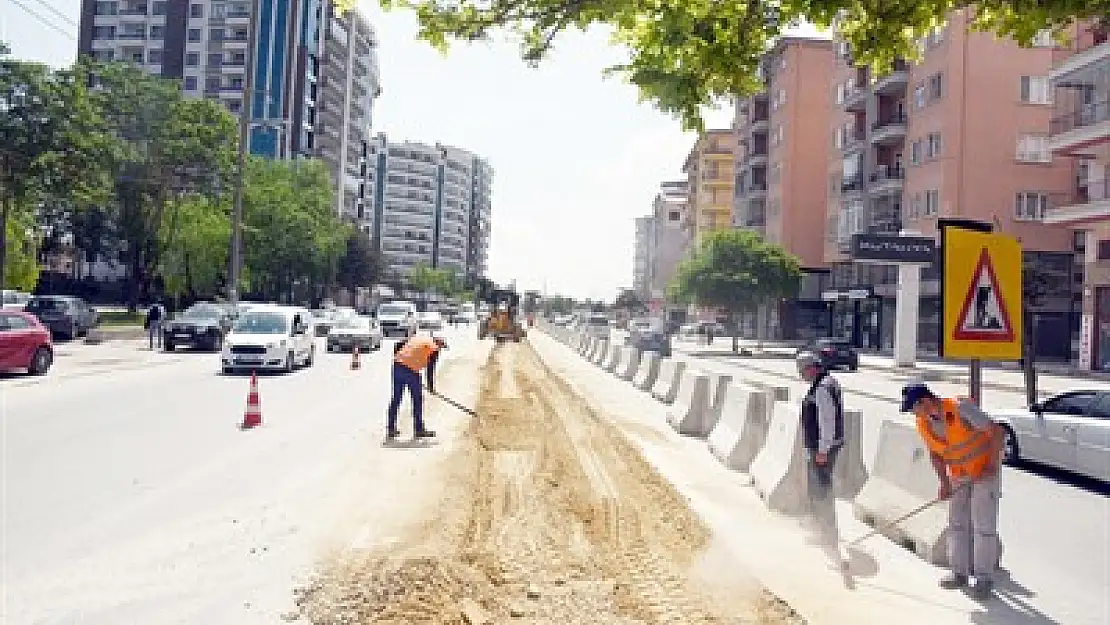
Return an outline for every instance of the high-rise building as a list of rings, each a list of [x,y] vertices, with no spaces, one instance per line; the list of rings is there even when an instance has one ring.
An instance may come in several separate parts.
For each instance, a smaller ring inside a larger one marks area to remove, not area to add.
[[[744,322],[746,331],[758,335],[766,335],[769,329],[777,328],[777,334],[798,339],[818,338],[826,331],[827,307],[816,286],[825,270],[823,239],[826,207],[825,181],[828,173],[830,142],[827,134],[832,112],[830,68],[833,61],[833,43],[825,38],[783,37],[762,59],[761,74],[767,88],[754,96],[737,99],[734,126],[737,138],[735,205],[733,215],[734,226],[753,230],[798,257],[806,277],[800,294]]]
[[[873,76],[853,63],[849,46],[839,41],[833,69],[835,113],[830,127],[834,148],[830,162],[826,259],[833,265],[822,295],[832,302],[832,334],[849,337],[859,347],[885,347],[893,345],[896,267],[853,263],[849,253],[853,235],[869,233],[896,233],[904,229],[935,236],[938,219],[955,217],[981,221],[1022,240],[1027,265],[1051,277],[1054,289],[1031,311],[1038,321],[1038,353],[1044,358],[1068,358],[1071,343],[1072,279],[1072,238],[1066,228],[1046,223],[1045,216],[1075,184],[1072,162],[1053,158],[1047,143],[1053,103],[1047,77],[1055,59],[1064,53],[1046,33],[1029,49],[972,28],[964,11],[955,11],[946,25],[920,41],[921,63],[898,63],[885,75]],[[939,286],[936,266],[923,270],[919,346],[935,350],[939,337]]]
[[[1076,349],[1077,363],[1081,369],[1110,371],[1110,105],[1110,33],[1096,25],[1081,25],[1072,33],[1073,48],[1047,73],[1055,93],[1055,108],[1048,145],[1054,159],[1074,158],[1077,166],[1074,184],[1056,201],[1050,201],[1045,208],[1045,222],[1068,228],[1071,232],[1076,264],[1075,276],[1081,284],[1079,329]]]
[[[730,227],[733,202],[735,143],[735,136],[732,129],[712,129],[705,132],[697,139],[686,159],[682,170],[687,176],[689,195],[686,224],[693,247],[699,246],[705,233],[718,229]]]
[[[369,200],[358,191],[367,187],[361,160],[369,138],[373,100],[380,93],[375,35],[369,24],[356,9],[337,17],[329,0],[257,0],[259,15],[251,20],[256,0],[83,0],[78,53],[99,59],[129,61],[163,77],[180,80],[185,95],[218,100],[237,116],[243,109],[247,62],[254,70],[249,148],[252,154],[273,158],[319,157],[332,168],[337,191],[337,212],[357,220],[360,208]],[[255,26],[253,54],[249,52],[252,20]]]
[[[635,218],[634,260],[633,267],[633,289],[643,302],[651,298],[651,283],[653,263],[655,253],[656,225],[654,215]]]
[[[463,149],[438,144],[432,145],[414,142],[391,143],[384,134],[378,134],[367,151],[375,165],[371,238],[389,270],[402,275],[421,264],[440,269],[448,269],[460,276],[475,278],[485,276],[490,224],[492,169],[485,160]]]
[[[685,256],[688,245],[688,234],[684,226],[689,198],[688,180],[663,182],[653,202],[654,233],[655,241],[652,250],[650,270],[650,293],[648,297],[654,309],[665,306],[666,290],[676,274],[678,265]]]

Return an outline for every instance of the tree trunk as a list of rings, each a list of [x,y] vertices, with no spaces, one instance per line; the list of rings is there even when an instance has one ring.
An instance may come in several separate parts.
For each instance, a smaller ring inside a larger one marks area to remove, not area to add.
[[[728,322],[732,340],[732,352],[735,354],[739,353],[739,326],[736,312],[730,312],[728,316]]]
[[[1028,406],[1036,403],[1038,399],[1037,382],[1037,374],[1035,366],[1036,355],[1035,326],[1029,306],[1025,306],[1023,312],[1023,359],[1022,363],[1025,382],[1027,400]]]
[[[0,207],[0,289],[7,288],[6,273],[6,265],[8,244],[7,237],[7,226],[11,205],[11,200],[8,194],[5,193]]]

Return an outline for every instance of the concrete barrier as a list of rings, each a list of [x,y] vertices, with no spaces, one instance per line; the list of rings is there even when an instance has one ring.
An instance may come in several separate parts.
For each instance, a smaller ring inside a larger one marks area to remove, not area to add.
[[[854,514],[862,522],[880,531],[882,535],[911,550],[924,560],[939,566],[947,564],[946,537],[948,502],[941,502],[892,526],[890,522],[936,498],[939,487],[939,481],[931,464],[930,457],[913,424],[884,420],[880,428],[879,443],[872,474],[858,494],[854,503]]]
[[[834,491],[837,498],[848,500],[854,500],[866,482],[868,475],[862,448],[862,412],[845,410],[843,417],[843,426],[844,442],[838,454],[834,471]]]
[[[611,373],[615,372],[623,352],[626,348],[622,346],[611,344],[609,352],[603,366],[604,370]]]
[[[688,435],[699,435],[708,420],[708,415],[712,398],[712,392],[710,386],[711,376],[703,371],[687,368],[681,376],[671,409],[667,411],[666,420],[677,433]]]
[[[596,355],[597,351],[600,347],[600,342],[596,339],[591,338],[590,343],[588,350],[584,355],[584,356],[588,362],[592,362]]]
[[[594,343],[593,337],[583,336],[579,347],[578,351],[581,356],[588,356],[589,352],[593,349]]]
[[[608,353],[612,347],[609,341],[600,341],[599,346],[591,360],[592,363],[599,366],[604,363]]]
[[[635,376],[637,372],[641,358],[641,354],[639,350],[633,347],[623,348],[623,354],[622,359],[615,372],[619,379],[626,381],[631,381]]]
[[[770,509],[789,515],[802,515],[809,511],[807,488],[808,483],[806,457],[798,407],[788,403],[775,402],[764,446],[752,461],[749,471],[756,491]]]
[[[678,389],[679,383],[686,368],[686,362],[672,359],[664,359],[661,365],[657,381],[653,387],[651,393],[654,398],[666,404],[670,404],[674,402]]]
[[[770,392],[740,384],[732,383],[727,386],[721,409],[721,416],[708,438],[708,446],[711,453],[729,469],[747,472],[753,460],[763,447],[767,437],[768,428],[774,404]]]
[[[641,356],[640,362],[632,382],[635,387],[643,391],[650,391],[655,382],[658,377],[661,363],[661,355],[657,352],[648,351]]]
[[[710,403],[704,426],[697,436],[706,437],[713,430],[720,418],[724,400],[727,389],[732,380],[732,376],[728,374],[716,373],[709,373],[710,379]]]

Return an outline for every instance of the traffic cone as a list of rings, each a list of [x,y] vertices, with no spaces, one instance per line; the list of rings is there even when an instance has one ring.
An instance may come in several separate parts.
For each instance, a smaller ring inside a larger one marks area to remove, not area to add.
[[[358,370],[361,368],[360,359],[360,352],[359,347],[356,343],[352,348],[352,358],[350,366],[350,370]]]
[[[262,418],[256,373],[252,371],[249,394],[248,393],[247,404],[244,414],[244,418],[240,428],[244,430],[256,427],[262,425]]]

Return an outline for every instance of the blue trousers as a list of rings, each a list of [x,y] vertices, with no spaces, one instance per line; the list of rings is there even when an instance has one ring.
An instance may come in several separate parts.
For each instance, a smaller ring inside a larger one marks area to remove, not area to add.
[[[423,402],[421,374],[399,363],[394,363],[392,375],[392,398],[388,408],[388,418],[387,427],[389,431],[396,431],[399,408],[405,392],[407,389],[412,401],[413,411],[414,432],[421,432],[425,430],[422,416]]]

